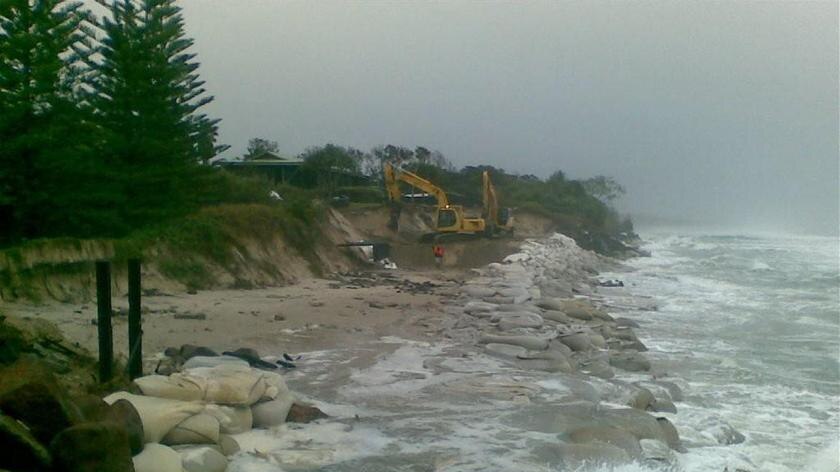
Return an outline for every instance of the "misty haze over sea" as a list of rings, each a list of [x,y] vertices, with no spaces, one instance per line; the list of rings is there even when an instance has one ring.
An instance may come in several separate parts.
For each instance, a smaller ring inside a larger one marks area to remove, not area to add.
[[[457,166],[482,163],[545,177],[559,168],[574,179],[609,174],[628,188],[620,208],[640,218],[789,233],[838,234],[838,2],[538,2],[494,3],[464,2],[424,3],[340,2],[240,2],[184,0],[187,32],[194,37],[207,89],[217,97],[207,112],[221,118],[221,140],[233,146],[225,157],[241,156],[248,139],[257,135],[278,141],[283,154],[294,155],[311,146],[331,142],[367,149],[381,144],[421,145],[442,151]]]

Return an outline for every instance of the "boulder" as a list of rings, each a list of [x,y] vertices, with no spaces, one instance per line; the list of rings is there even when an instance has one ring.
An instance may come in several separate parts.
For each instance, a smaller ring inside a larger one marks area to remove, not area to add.
[[[247,367],[249,366],[248,362],[238,357],[222,355],[223,356],[195,356],[190,358],[183,363],[183,369],[191,369],[204,367],[209,368],[225,365],[236,365],[242,367]]]
[[[178,450],[182,460],[182,465],[185,472],[225,472],[228,464],[228,461],[224,454],[211,447],[197,447],[195,448],[186,448]]]
[[[485,345],[485,351],[491,355],[507,359],[513,359],[527,354],[527,350],[520,346],[508,344],[494,343],[489,343]]]
[[[632,434],[626,431],[611,427],[595,426],[586,426],[575,430],[568,434],[568,440],[573,443],[585,443],[596,442],[606,443],[624,450],[629,454],[631,458],[640,458],[642,450],[638,439]]]
[[[603,336],[599,334],[595,333],[589,333],[588,335],[593,346],[597,348],[602,349],[606,348],[606,342]]]
[[[104,418],[107,414],[109,406],[101,397],[89,394],[84,394],[73,397],[72,401],[81,416],[81,421],[86,422],[92,422],[99,421]]]
[[[542,317],[545,319],[557,322],[563,324],[567,324],[571,323],[571,319],[564,313],[560,311],[552,310],[547,310],[543,312]]]
[[[286,422],[307,423],[320,419],[329,417],[319,409],[315,407],[297,403],[293,403],[289,410],[288,414],[286,418]]]
[[[588,443],[548,444],[534,448],[534,452],[539,462],[546,464],[557,470],[579,470],[584,467],[611,466],[629,463],[632,459],[628,453],[622,449],[609,444],[595,441]]]
[[[621,352],[617,353],[611,353],[609,360],[610,365],[625,370],[633,372],[640,372],[649,371],[651,367],[650,361],[641,354],[636,352]]]
[[[558,340],[574,351],[578,352],[591,350],[593,347],[592,343],[588,335],[584,333],[574,333],[560,336]]]
[[[637,322],[631,319],[619,317],[614,319],[616,326],[623,327],[638,328],[641,326]]]
[[[594,360],[596,361],[591,361],[580,367],[580,371],[586,374],[603,379],[611,379],[616,375],[607,362],[600,360]]]
[[[174,450],[164,445],[153,443],[145,445],[143,452],[133,457],[133,461],[135,472],[183,472],[182,458],[180,454]]]
[[[652,393],[647,389],[643,387],[633,386],[626,401],[627,405],[633,408],[641,410],[647,410],[656,400]]]
[[[535,370],[553,373],[559,372],[566,373],[572,373],[574,370],[568,360],[562,357],[558,358],[547,358],[541,359],[537,358],[521,359],[517,361],[517,365],[524,370]]]
[[[667,437],[659,423],[653,416],[641,410],[632,408],[624,409],[612,409],[601,412],[604,424],[629,432],[639,439],[656,439],[667,443]]]
[[[499,329],[506,331],[518,328],[540,328],[543,324],[543,320],[541,316],[533,313],[521,314],[514,314],[510,313],[503,317],[498,324]]]
[[[661,417],[657,417],[656,419],[660,427],[664,434],[665,443],[671,448],[680,452],[685,452],[685,449],[681,442],[679,434],[676,428],[667,418]]]
[[[661,380],[656,380],[652,383],[666,388],[670,397],[674,401],[683,401],[683,393],[681,389],[678,385],[673,382]]]
[[[112,422],[98,422],[75,425],[63,430],[55,436],[50,446],[54,470],[65,472],[133,472],[132,456],[128,436],[124,428]]]
[[[38,442],[25,426],[13,418],[0,414],[0,452],[0,468],[13,470],[30,471],[46,470],[50,463],[50,455],[46,448]]]
[[[642,450],[642,454],[645,462],[655,465],[661,465],[666,464],[670,466],[677,463],[677,458],[667,444],[659,440],[651,439],[641,439],[640,443]]]
[[[491,343],[510,344],[524,347],[525,349],[538,351],[539,350],[545,350],[548,346],[548,341],[544,339],[533,336],[504,336],[482,335],[478,342],[484,344]]]
[[[706,429],[705,432],[710,433],[717,441],[720,445],[730,445],[743,443],[746,439],[746,437],[729,424],[722,421]]]
[[[581,320],[593,320],[592,310],[581,306],[572,305],[568,305],[563,311],[569,317]]]
[[[673,402],[667,399],[663,398],[657,398],[650,406],[650,410],[656,412],[677,413],[677,409]]]
[[[35,438],[44,444],[48,444],[59,431],[81,421],[81,413],[67,396],[66,390],[59,386],[55,378],[44,364],[27,358],[23,358],[0,371],[0,410],[5,414],[25,423]]]

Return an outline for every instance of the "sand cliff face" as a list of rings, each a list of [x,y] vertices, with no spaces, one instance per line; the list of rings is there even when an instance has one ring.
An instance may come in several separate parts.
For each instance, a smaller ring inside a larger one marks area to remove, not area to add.
[[[348,269],[362,261],[362,253],[357,250],[336,247],[338,243],[362,238],[340,213],[330,209],[320,223],[317,232],[321,237],[314,242],[312,250],[307,253],[297,249],[280,233],[268,239],[253,237],[246,226],[237,231],[236,244],[225,248],[229,255],[223,263],[198,251],[174,250],[164,239],[143,250],[143,289],[149,293],[164,292],[184,292],[192,289],[239,288],[291,284],[305,277]],[[126,261],[118,252],[113,241],[101,240],[44,240],[0,253],[0,300],[7,301],[22,299],[80,302],[92,300],[95,295],[95,278],[94,265],[96,260],[112,260],[112,290],[114,294],[124,294],[127,290]]]
[[[429,210],[411,209],[404,212],[401,221],[401,231],[396,234],[387,230],[388,208],[383,206],[366,208],[327,209],[316,230],[318,236],[309,249],[300,250],[280,233],[267,238],[254,235],[253,229],[246,226],[236,229],[235,242],[224,249],[228,256],[223,262],[198,250],[175,249],[163,239],[143,250],[143,289],[149,293],[185,292],[194,289],[247,288],[293,284],[303,278],[347,270],[364,263],[367,257],[359,248],[338,248],[338,244],[366,239],[387,242],[392,246],[392,258],[400,267],[423,269],[434,266],[431,245],[418,243],[419,235],[431,232],[432,216]],[[0,300],[7,301],[22,299],[79,302],[92,300],[95,295],[94,261],[99,260],[112,260],[113,294],[124,294],[127,290],[125,257],[115,248],[116,242],[104,240],[44,240],[0,253]],[[461,242],[448,244],[445,265],[451,268],[469,268],[486,264],[514,251],[515,242],[510,239]],[[534,215],[521,215],[517,236],[542,236],[550,225],[548,221]]]

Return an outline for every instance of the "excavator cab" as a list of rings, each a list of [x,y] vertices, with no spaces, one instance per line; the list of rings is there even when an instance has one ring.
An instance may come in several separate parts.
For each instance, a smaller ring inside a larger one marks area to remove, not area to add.
[[[437,214],[437,227],[438,231],[445,231],[451,227],[458,228],[458,215],[454,208],[448,207],[450,208],[439,208]]]

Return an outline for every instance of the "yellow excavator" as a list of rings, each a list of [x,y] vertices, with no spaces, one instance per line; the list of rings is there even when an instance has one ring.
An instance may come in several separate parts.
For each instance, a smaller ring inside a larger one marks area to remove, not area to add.
[[[424,239],[438,238],[442,236],[480,236],[486,231],[485,219],[481,218],[473,218],[465,216],[463,206],[450,204],[446,193],[439,187],[427,180],[415,174],[397,167],[389,163],[385,163],[383,169],[385,186],[391,205],[391,212],[389,226],[395,232],[398,228],[398,222],[401,210],[402,196],[397,182],[403,182],[433,196],[436,200],[436,225],[435,232],[430,235],[425,235]]]
[[[509,208],[499,208],[497,193],[494,186],[491,181],[489,172],[485,170],[482,175],[482,187],[483,215],[487,228],[487,233],[491,235],[504,234],[509,235],[513,233],[513,217]]]

